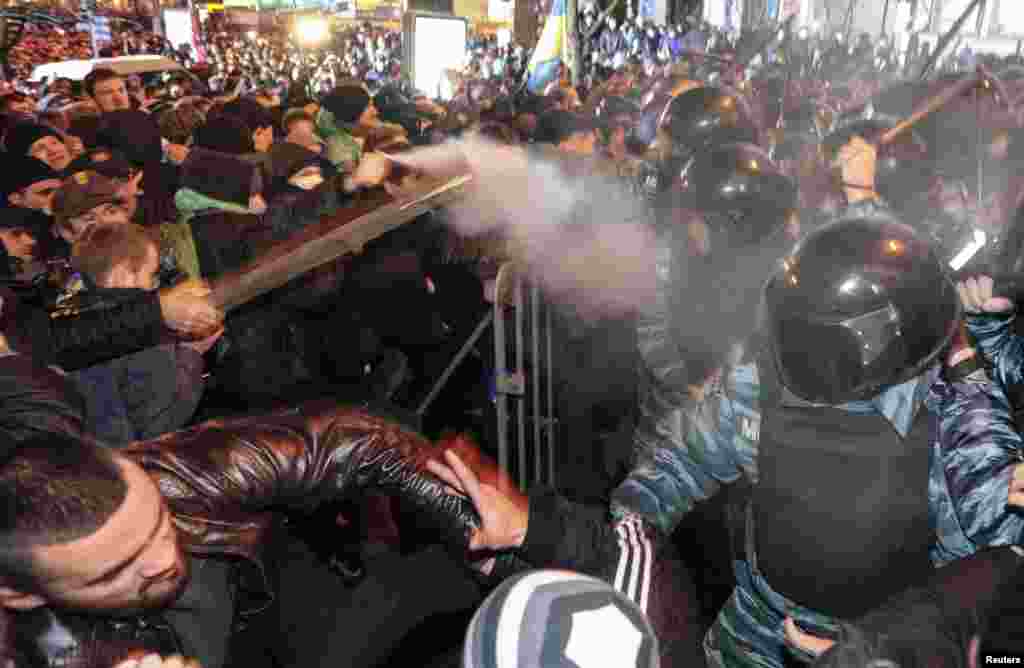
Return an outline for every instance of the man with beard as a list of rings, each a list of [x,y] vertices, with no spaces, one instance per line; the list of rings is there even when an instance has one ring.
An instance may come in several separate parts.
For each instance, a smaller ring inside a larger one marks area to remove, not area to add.
[[[306,511],[323,502],[377,488],[409,501],[457,547],[476,520],[464,500],[446,493],[441,484],[423,469],[431,447],[426,440],[366,411],[322,403],[301,406],[270,415],[214,423],[115,453],[87,439],[52,433],[6,448],[0,473],[0,491],[4,508],[0,595],[5,633],[2,653],[20,665],[113,665],[137,649],[194,656],[207,668],[225,666],[242,622],[250,623],[274,596],[275,570],[265,558],[286,511]],[[307,618],[332,615],[336,586],[304,591]],[[334,626],[335,643],[360,645],[369,639]],[[268,654],[280,651],[275,637],[260,638]],[[400,590],[394,593],[443,598],[442,592]],[[367,635],[389,634],[388,623]]]

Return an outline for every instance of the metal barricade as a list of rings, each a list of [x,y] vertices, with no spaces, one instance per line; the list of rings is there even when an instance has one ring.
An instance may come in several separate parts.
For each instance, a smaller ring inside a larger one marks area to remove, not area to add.
[[[554,485],[555,480],[555,448],[556,418],[554,413],[551,311],[548,305],[544,304],[539,289],[528,283],[512,264],[507,263],[501,267],[495,282],[493,305],[496,379],[495,386],[499,464],[514,475],[523,491],[540,484]]]
[[[536,485],[553,485],[555,481],[555,453],[557,426],[554,401],[552,323],[551,308],[544,301],[539,289],[528,282],[512,263],[504,263],[486,296],[492,305],[415,411],[421,419],[462,361],[488,329],[493,326],[494,352],[494,388],[498,461],[503,470],[508,471],[524,491]]]

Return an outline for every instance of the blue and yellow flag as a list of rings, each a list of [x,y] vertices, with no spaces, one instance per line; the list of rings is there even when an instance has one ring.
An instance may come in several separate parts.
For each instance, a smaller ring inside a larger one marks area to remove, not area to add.
[[[527,85],[530,91],[540,93],[546,85],[558,77],[560,63],[570,64],[569,49],[569,26],[565,0],[552,0],[551,9],[540,38],[535,48],[528,66],[529,77]]]

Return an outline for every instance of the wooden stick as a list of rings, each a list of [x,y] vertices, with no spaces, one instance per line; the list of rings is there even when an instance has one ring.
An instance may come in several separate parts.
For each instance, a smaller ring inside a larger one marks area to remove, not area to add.
[[[387,202],[378,193],[370,203],[365,202],[343,209],[334,217],[307,228],[281,243],[273,246],[244,267],[221,276],[213,283],[213,301],[226,311],[236,308],[318,267],[345,255],[360,253],[365,244],[413,220],[426,212],[454,201],[462,196],[471,176],[462,175],[440,183],[436,179],[417,189],[418,196]]]
[[[959,81],[927,100],[914,111],[911,115],[883,134],[878,141],[878,145],[883,146],[892,142],[904,132],[911,128],[923,119],[947,105],[953,100],[967,92],[986,77],[986,71],[979,67],[976,72],[967,75]]]

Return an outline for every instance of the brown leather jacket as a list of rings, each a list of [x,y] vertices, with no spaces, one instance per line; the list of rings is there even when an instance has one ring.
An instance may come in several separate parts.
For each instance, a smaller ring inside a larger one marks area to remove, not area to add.
[[[134,443],[120,453],[132,458],[151,474],[168,502],[186,552],[195,557],[231,556],[256,565],[262,574],[261,550],[283,511],[310,509],[322,502],[371,490],[398,496],[418,509],[438,527],[446,541],[465,548],[478,518],[468,501],[446,493],[441,483],[425,470],[425,462],[439,451],[423,437],[362,408],[342,406],[330,401],[317,401],[267,415],[212,421],[149,441]],[[39,665],[106,668],[134,647],[167,652],[176,649],[167,639],[173,633],[165,623],[161,638],[159,615],[140,621],[68,614],[47,609],[26,613],[0,613],[0,657],[13,656],[18,667]],[[63,637],[60,647],[52,644],[53,637]]]

